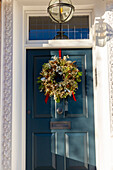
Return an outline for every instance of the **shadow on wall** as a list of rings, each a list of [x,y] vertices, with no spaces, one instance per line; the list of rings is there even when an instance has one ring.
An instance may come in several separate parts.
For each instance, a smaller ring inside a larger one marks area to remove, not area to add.
[[[95,20],[99,23],[97,23],[96,22],[95,27],[96,39],[96,46],[103,47],[105,46],[106,42],[112,39],[113,37],[113,28],[111,26],[104,22],[104,18],[103,20],[101,16],[100,19]]]

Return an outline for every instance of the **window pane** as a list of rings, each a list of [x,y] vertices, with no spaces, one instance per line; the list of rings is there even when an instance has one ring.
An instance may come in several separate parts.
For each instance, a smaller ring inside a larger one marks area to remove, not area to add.
[[[55,23],[47,16],[41,16],[37,17],[38,16],[34,17],[29,17],[29,40],[47,40],[56,39],[60,39],[60,25],[56,23]],[[89,39],[89,16],[73,16],[71,20],[66,23],[62,24],[63,39]]]

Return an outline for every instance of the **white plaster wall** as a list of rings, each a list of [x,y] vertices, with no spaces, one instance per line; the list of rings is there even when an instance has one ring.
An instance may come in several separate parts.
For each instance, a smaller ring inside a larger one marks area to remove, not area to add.
[[[27,1],[23,0],[14,1],[14,28],[13,26],[14,32],[14,43],[13,41],[14,49],[14,54],[13,69],[14,67],[13,74],[13,117],[12,147],[13,147],[12,154],[12,170],[25,170],[25,133],[23,133],[25,125],[25,83],[25,60],[23,38],[22,39],[23,31],[23,9],[22,4],[27,5],[32,5],[36,4],[37,5],[42,3],[42,5],[47,5],[49,1],[44,1],[44,0],[40,2],[35,0],[34,1],[28,0]],[[107,45],[100,47],[95,45],[95,34],[93,34],[94,43],[93,50],[93,63],[94,71],[97,66],[98,78],[97,76],[98,84],[96,88],[95,83],[95,78],[94,81],[94,88],[95,110],[95,122],[96,144],[96,152],[97,170],[113,170],[113,162],[112,164],[113,156],[113,139],[110,134],[110,123],[109,100],[109,91],[108,68],[108,64]],[[83,8],[83,6],[87,6],[89,8],[94,8],[94,13],[93,28],[94,30],[94,25],[97,21],[95,20],[100,17],[105,17],[105,12],[106,4],[104,0],[88,0],[86,1],[80,0],[73,1],[75,5],[76,3],[78,8]]]

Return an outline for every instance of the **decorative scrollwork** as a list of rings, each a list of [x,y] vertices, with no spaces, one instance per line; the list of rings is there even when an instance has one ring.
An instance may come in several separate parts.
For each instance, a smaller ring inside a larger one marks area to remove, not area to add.
[[[113,136],[113,31],[111,29],[112,29],[113,29],[113,10],[112,12],[113,6],[113,2],[112,0],[108,0],[107,6],[106,8],[106,12],[107,24],[111,26],[109,27],[112,28],[109,30],[107,30],[107,35],[108,35],[110,36],[106,38],[109,38],[109,41],[107,43],[108,52],[109,62],[109,86],[110,102],[110,106],[111,122],[111,133]]]
[[[12,71],[13,53],[13,0],[10,0],[10,2],[4,2],[3,0],[3,4],[4,26],[4,38],[3,42],[4,46],[3,65],[3,74],[4,78],[3,83],[3,97],[2,102],[3,100],[3,105],[2,130],[3,128],[2,135],[2,169],[5,170],[11,170],[11,162],[12,144]]]

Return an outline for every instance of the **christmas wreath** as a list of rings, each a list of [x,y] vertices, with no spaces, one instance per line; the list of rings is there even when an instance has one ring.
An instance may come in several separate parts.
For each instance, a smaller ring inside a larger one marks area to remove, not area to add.
[[[75,63],[77,61],[72,61],[66,59],[70,58],[68,56],[64,56],[63,59],[61,59],[58,57],[55,56],[51,58],[53,59],[48,61],[50,62],[42,64],[42,71],[40,72],[40,76],[38,77],[38,81],[36,81],[40,84],[39,87],[40,92],[45,92],[46,97],[45,102],[47,103],[48,98],[54,96],[54,100],[57,102],[60,102],[60,99],[66,98],[69,96],[73,96],[73,98],[76,102],[76,99],[74,95],[76,90],[78,89],[78,83],[81,82],[81,78],[80,77],[82,76],[82,72],[80,72]]]

